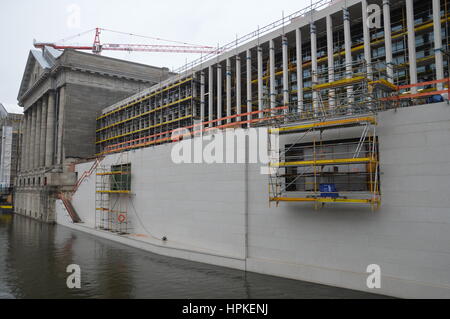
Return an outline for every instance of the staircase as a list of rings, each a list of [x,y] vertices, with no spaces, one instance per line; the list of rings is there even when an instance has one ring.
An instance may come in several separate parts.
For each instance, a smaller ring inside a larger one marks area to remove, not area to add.
[[[66,198],[64,194],[59,192],[58,197],[63,203],[69,215],[73,222],[74,223],[80,223],[82,222],[80,218],[76,212],[70,200]]]

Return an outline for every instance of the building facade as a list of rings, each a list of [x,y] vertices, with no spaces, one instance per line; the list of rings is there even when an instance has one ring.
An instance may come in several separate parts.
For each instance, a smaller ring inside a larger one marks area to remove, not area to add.
[[[12,204],[13,185],[16,177],[17,176],[18,164],[20,153],[19,143],[21,134],[20,129],[20,125],[23,115],[19,114],[8,113],[2,104],[0,104],[0,134],[1,138],[0,151],[0,206],[9,208]]]
[[[449,211],[450,204],[448,193],[450,122],[448,99],[449,0],[401,1],[352,0],[342,1],[318,1],[309,7],[246,36],[224,47],[221,54],[203,58],[181,69],[176,76],[106,108],[97,119],[96,142],[97,161],[75,165],[76,172],[92,172],[92,176],[83,180],[72,197],[72,204],[84,224],[80,226],[67,215],[67,204],[56,201],[57,223],[94,235],[160,254],[244,270],[406,298],[450,298]],[[174,149],[191,138],[194,149],[209,150],[230,131],[257,126],[265,127],[269,135],[279,135],[279,144],[269,144],[268,153],[279,155],[266,172],[247,158],[252,149],[247,140],[231,145],[247,157],[240,163],[196,161],[180,163],[173,160]],[[381,287],[373,288],[368,281],[371,270],[380,268]]]
[[[138,94],[105,109],[97,121],[96,154],[105,154],[114,149],[121,150],[156,145],[168,138],[174,129],[193,125],[194,121],[202,122],[211,127],[219,127],[225,124],[254,124],[266,117],[269,109],[285,107],[305,118],[323,108],[330,112],[338,112],[339,108],[350,106],[356,109],[358,100],[361,96],[362,86],[352,85],[319,91],[314,89],[326,83],[344,80],[352,81],[355,77],[363,76],[370,80],[383,80],[389,82],[398,95],[403,95],[397,105],[404,106],[425,102],[428,96],[413,96],[434,90],[443,94],[448,84],[443,80],[448,77],[450,29],[449,0],[404,1],[358,0],[336,1],[322,0],[284,19],[250,34],[222,48],[226,52],[217,56],[206,56],[179,70],[178,75]],[[428,83],[428,85],[414,86],[418,83]]]
[[[72,188],[78,178],[71,168],[71,163],[94,156],[95,119],[104,107],[167,78],[170,74],[167,69],[133,63],[71,50],[59,51],[47,47],[40,51],[32,50],[29,55],[18,97],[19,105],[24,108],[24,117],[22,124],[21,156],[19,173],[16,180],[15,205],[15,212],[51,223],[53,219],[55,194],[62,189]]]

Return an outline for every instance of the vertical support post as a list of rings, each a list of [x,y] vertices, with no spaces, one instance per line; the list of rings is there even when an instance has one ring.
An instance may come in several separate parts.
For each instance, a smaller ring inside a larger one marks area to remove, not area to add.
[[[327,37],[327,45],[328,67],[328,81],[333,83],[334,79],[334,61],[333,30],[331,14],[326,17]],[[329,93],[329,108],[331,109],[335,107],[335,90],[330,88]],[[363,18],[363,25],[365,24],[364,21],[365,21]]]
[[[249,48],[246,53],[246,77],[247,97],[247,113],[251,113],[253,111],[252,94],[252,60],[251,51]],[[250,114],[247,118],[248,122],[252,120],[252,115]],[[248,123],[248,128],[250,125],[250,123]]]
[[[315,115],[317,115],[319,111],[319,105],[318,92],[314,88],[318,83],[318,73],[317,50],[317,40],[316,27],[313,21],[310,24],[311,46],[311,71],[312,75],[313,99],[313,111]]]
[[[346,76],[347,79],[351,79],[353,74],[352,59],[352,54],[351,50],[352,46],[350,26],[350,15],[347,7],[343,9],[344,31],[345,52]],[[349,104],[353,104],[354,100],[353,93],[353,86],[347,86],[347,97]]]
[[[371,49],[370,38],[370,32],[368,22],[368,7],[367,0],[362,0],[362,18],[363,30],[364,52],[364,57],[367,65],[366,67],[366,71],[370,80],[373,80],[372,67]]]
[[[217,66],[217,119],[221,119],[223,117],[222,112],[222,67],[220,63],[218,63]],[[218,127],[219,126],[223,123],[222,122],[221,120],[217,122]]]
[[[47,120],[48,104],[48,100],[47,96],[45,96],[42,101],[41,114],[41,120],[40,137],[40,141],[39,162],[39,166],[40,168],[45,167],[45,162],[46,144],[46,140]]]
[[[433,16],[434,30],[435,58],[436,80],[440,80],[444,79],[443,55],[442,48],[442,40],[441,9],[440,0],[433,0]],[[439,91],[444,89],[444,83],[437,83],[437,90]]]
[[[269,69],[270,75],[270,93],[269,91],[270,99],[270,108],[272,109],[276,107],[276,103],[275,82],[275,50],[274,41],[272,38],[269,43],[269,63],[270,71]]]
[[[58,136],[57,155],[57,164],[63,164],[64,156],[63,145],[64,147],[63,138],[64,121],[65,103],[65,86],[60,87],[59,96],[59,102],[58,125],[57,132]]]
[[[302,48],[301,29],[297,28],[296,31],[296,61],[297,83],[297,111],[300,115],[302,112],[304,107],[303,98],[303,77],[302,52]]]
[[[22,171],[24,171],[28,170],[29,156],[29,146],[30,126],[30,111],[26,109],[25,113],[25,117],[24,122],[25,120],[25,126],[23,131],[22,132],[23,145],[22,152],[22,163],[23,161],[22,167]]]
[[[203,69],[200,74],[200,119],[201,123],[203,123],[204,123],[205,119],[205,73]],[[203,131],[204,125],[202,124],[200,128],[201,131],[202,129]]]
[[[36,135],[37,129],[36,131],[37,115],[37,106],[38,108],[37,102],[31,107],[32,115],[32,128],[30,140],[30,166],[30,170],[34,169],[35,168],[36,150]]]
[[[383,0],[383,10],[384,22],[385,42],[386,64],[386,69],[388,80],[392,83],[394,82],[393,59],[392,46],[391,23],[390,4],[390,0]]]
[[[282,45],[283,67],[283,103],[285,107],[289,107],[284,112],[285,114],[289,112],[290,111],[289,90],[289,67],[288,46],[288,41],[286,36],[282,36]]]
[[[258,87],[258,111],[260,111],[259,116],[258,116],[260,119],[263,118],[263,114],[261,111],[264,109],[263,104],[263,66],[262,51],[262,47],[258,45],[257,50],[257,59]]]
[[[227,57],[226,64],[226,113],[227,117],[231,116],[231,78],[232,74],[231,65],[231,59]],[[231,123],[231,118],[227,118],[227,123]]]
[[[42,97],[37,104],[37,118],[36,127],[35,146],[34,151],[35,155],[34,160],[34,168],[39,168],[40,160],[40,155],[41,147],[40,140],[41,130],[42,110],[43,103],[42,101]]]
[[[50,91],[48,97],[47,125],[46,130],[47,130],[46,137],[46,145],[45,166],[48,167],[53,166],[54,150],[54,140],[55,118],[55,93],[52,91]]]
[[[242,76],[241,71],[241,59],[239,55],[237,55],[236,58],[236,110],[237,114],[242,114],[242,102],[241,79]],[[241,121],[241,116],[237,117],[236,121],[239,122]]]
[[[413,0],[407,0],[406,3],[407,28],[408,40],[409,66],[410,80],[410,84],[417,84],[417,70],[415,40],[414,17],[414,13]],[[411,94],[417,94],[417,87],[411,87]]]
[[[197,109],[196,105],[198,96],[197,93],[197,73],[195,72],[193,72],[192,77],[191,83],[192,83],[191,87],[192,91],[191,94],[192,98],[191,100],[192,112],[191,110],[194,120],[197,116]],[[175,118],[170,118],[170,120],[173,120]],[[181,87],[178,89],[181,90]]]
[[[214,84],[213,78],[214,74],[212,66],[209,66],[208,73],[208,87],[209,91],[208,96],[208,114],[209,114],[208,118],[208,122],[209,122],[213,121],[213,117],[214,99]],[[213,127],[213,123],[209,123],[209,127]]]

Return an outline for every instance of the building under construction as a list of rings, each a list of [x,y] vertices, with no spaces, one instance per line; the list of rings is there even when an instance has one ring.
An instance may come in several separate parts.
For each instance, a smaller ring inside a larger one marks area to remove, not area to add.
[[[401,297],[450,297],[449,217],[450,111],[448,103],[449,82],[450,0],[401,1],[361,0],[334,1],[318,0],[313,5],[249,34],[178,70],[176,75],[103,109],[96,121],[95,161],[74,165],[79,180],[73,189],[63,193],[56,205],[57,223],[132,246],[166,255],[245,270]],[[190,141],[205,150],[228,133],[243,130],[249,134],[254,129],[267,134],[264,140],[269,163],[253,163],[249,139],[230,148],[244,153],[244,160],[226,164],[222,161],[207,163],[194,157],[192,164],[173,161],[174,148]],[[381,268],[381,288],[374,291],[367,284],[367,272],[372,264]]]

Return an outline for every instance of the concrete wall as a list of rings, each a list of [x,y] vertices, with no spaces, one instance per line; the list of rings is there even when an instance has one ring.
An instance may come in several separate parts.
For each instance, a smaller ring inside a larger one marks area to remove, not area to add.
[[[400,297],[419,298],[450,298],[450,197],[450,107],[444,103],[389,111],[379,114],[378,133],[380,144],[382,207],[373,213],[368,206],[329,206],[317,211],[309,204],[284,203],[277,207],[269,207],[268,194],[268,177],[260,174],[260,165],[249,164],[225,165],[188,164],[178,165],[171,162],[171,145],[134,151],[126,154],[108,156],[102,164],[107,165],[124,162],[132,162],[132,198],[129,213],[135,234],[147,235],[148,240],[94,231],[95,187],[95,175],[86,180],[73,198],[73,205],[85,223],[82,227],[69,224],[62,205],[58,210],[58,223],[162,254],[217,264],[262,273]],[[367,265],[380,264],[382,272],[382,288],[374,291],[367,288]],[[337,131],[328,135],[330,139],[348,136],[348,131]],[[76,167],[80,175],[93,164],[87,163]],[[167,244],[157,240],[164,236],[168,238]],[[240,261],[233,264],[229,260]]]
[[[86,158],[95,155],[95,134],[92,133],[96,131],[96,115],[101,113],[101,110],[106,106],[130,95],[130,91],[122,90],[118,84],[116,90],[96,87],[91,85],[85,85],[67,84],[65,94],[64,122],[64,131],[63,135],[64,153],[66,157],[73,158]]]

